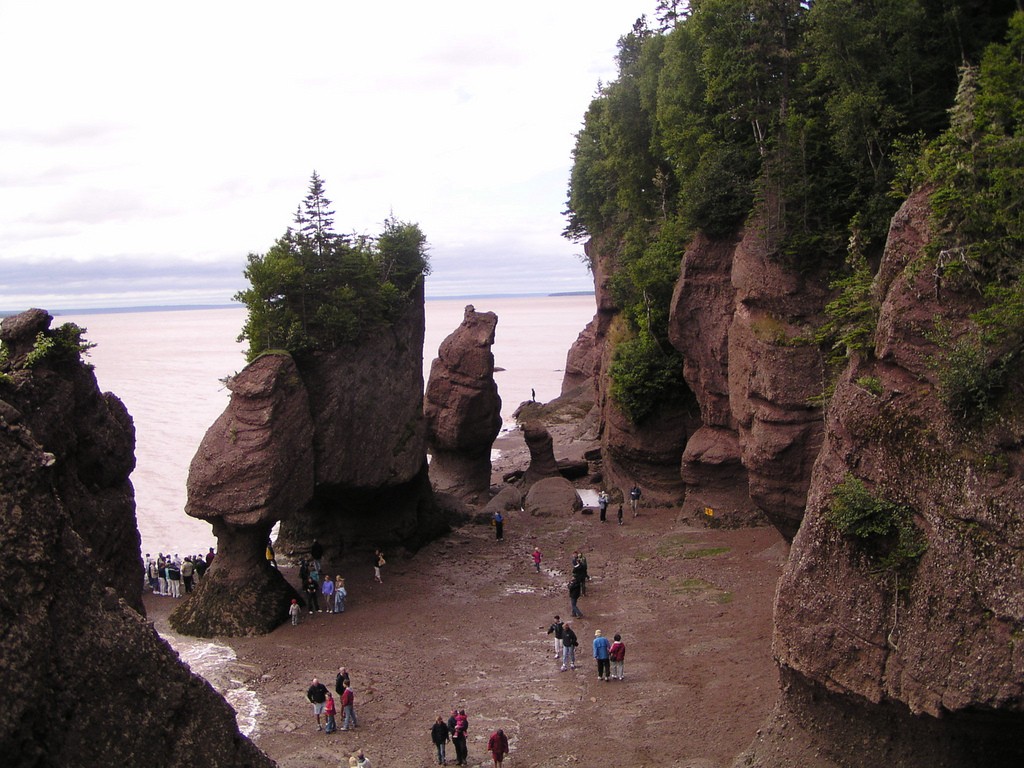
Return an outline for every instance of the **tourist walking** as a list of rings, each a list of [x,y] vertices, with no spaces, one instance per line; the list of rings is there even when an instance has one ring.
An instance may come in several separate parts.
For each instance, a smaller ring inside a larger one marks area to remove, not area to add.
[[[619,504],[617,512],[617,522],[620,527],[623,523],[623,505]]]
[[[610,644],[608,640],[603,636],[602,631],[599,629],[595,631],[595,637],[593,643],[593,654],[597,664],[598,679],[602,681],[608,681],[610,678],[610,667],[609,654]]]
[[[536,572],[539,573],[541,569],[542,555],[541,550],[537,547],[535,547],[532,553],[532,561]]]
[[[638,504],[642,494],[642,492],[638,485],[634,485],[631,489],[629,495],[631,508],[633,513],[633,517],[638,517]]]
[[[609,502],[609,498],[606,492],[602,490],[599,494],[598,498],[599,514],[599,519],[601,523],[606,522],[606,515]]]
[[[620,634],[616,633],[613,638],[613,642],[609,650],[610,666],[611,676],[619,680],[624,680],[624,661],[626,649],[624,644],[621,640]]]
[[[292,599],[288,612],[291,619],[291,624],[296,627],[299,623],[299,618],[301,610],[297,599]]]
[[[464,709],[459,709],[455,717],[455,728],[452,740],[456,750],[456,764],[464,766],[468,764],[468,755],[467,736],[469,723]]]
[[[488,740],[487,749],[491,754],[493,762],[493,768],[497,768],[502,764],[505,754],[509,754],[509,748],[508,739],[501,728],[492,733]]]
[[[493,517],[493,523],[495,530],[496,540],[501,541],[503,540],[503,524],[504,520],[500,510],[495,510]]]
[[[578,644],[578,640],[576,635],[572,628],[570,623],[565,623],[563,629],[563,636],[562,640],[563,652],[561,671],[576,668],[575,659],[575,649]]]
[[[581,595],[581,582],[574,578],[568,583],[568,592],[571,605],[571,616],[574,618],[581,618],[583,615],[579,609],[577,604],[578,600]]]
[[[327,688],[318,679],[314,677],[310,686],[307,690],[306,696],[308,700],[312,705],[312,709],[317,723],[317,730],[323,730],[321,719],[324,713],[325,705],[328,693]]]
[[[334,603],[333,609],[335,613],[343,613],[345,610],[345,602],[347,595],[347,591],[345,587],[345,580],[338,575],[335,582]]]
[[[561,657],[562,649],[563,627],[563,623],[560,619],[560,615],[554,615],[554,622],[548,627],[547,634],[554,635],[554,656],[557,660]]]
[[[386,561],[381,550],[379,548],[375,550],[374,557],[374,578],[377,583],[382,583],[381,573],[381,569],[386,563]]]
[[[435,748],[438,762],[439,765],[446,765],[446,744],[450,739],[449,729],[442,716],[438,716],[430,731],[432,742]]]

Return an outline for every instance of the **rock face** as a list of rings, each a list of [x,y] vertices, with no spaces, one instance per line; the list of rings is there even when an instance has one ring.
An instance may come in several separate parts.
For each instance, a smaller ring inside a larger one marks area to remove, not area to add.
[[[9,417],[25,426],[53,460],[51,478],[77,531],[90,549],[105,584],[113,588],[131,607],[142,613],[142,562],[135,513],[134,491],[129,478],[134,466],[134,423],[119,399],[110,393],[101,394],[91,367],[81,362],[77,349],[70,353],[57,349],[25,368],[40,335],[51,343],[62,337],[59,329],[50,330],[52,316],[39,308],[5,318],[0,325],[0,338],[8,351],[9,382],[0,382],[0,398]]]
[[[413,548],[447,530],[447,521],[434,502],[427,474],[425,425],[423,417],[423,385],[422,356],[424,329],[422,284],[402,314],[387,327],[374,330],[359,343],[296,361],[308,395],[313,434],[315,476],[313,500],[281,523],[277,551],[285,555],[305,555],[314,537],[324,546],[328,562],[346,547],[401,546]]]
[[[180,766],[202,755],[203,764],[227,766],[274,766],[239,730],[231,707],[204,681],[191,673],[132,605],[141,594],[142,565],[128,473],[132,465],[133,437],[130,420],[114,396],[99,394],[91,372],[73,356],[42,360],[25,369],[23,329],[45,331],[50,319],[43,312],[34,323],[4,323],[5,345],[14,353],[5,368],[11,379],[0,378],[0,559],[0,687],[5,697],[0,712],[0,749],[5,767],[63,765],[73,768],[107,765]],[[113,557],[118,542],[134,541],[134,553]],[[80,473],[88,468],[91,485]]]
[[[478,313],[471,305],[466,307],[463,322],[440,346],[438,356],[432,364],[424,401],[424,409],[431,460],[430,479],[435,489],[467,498],[481,497],[489,489],[491,471],[490,450],[501,428],[501,402],[494,377],[494,361],[492,349],[498,317],[492,312]]]
[[[980,766],[1021,764],[1024,759],[1024,651],[1018,639],[1024,630],[1024,491],[1024,427],[1019,370],[1000,405],[1000,418],[970,425],[955,419],[941,403],[939,373],[948,351],[937,344],[940,326],[959,335],[970,331],[969,315],[978,308],[976,291],[936,281],[933,272],[915,267],[926,237],[927,205],[923,194],[910,198],[893,221],[888,246],[873,289],[882,301],[873,359],[853,360],[838,384],[828,412],[824,442],[814,470],[806,512],[777,592],[774,648],[786,682],[776,719],[813,733],[828,753],[841,754],[826,723],[844,720],[842,731],[867,732],[883,712],[897,741],[904,765]],[[899,522],[927,548],[916,561],[895,531],[887,536],[861,537],[842,532],[828,518],[835,487],[852,475],[875,495],[903,508]],[[777,764],[768,759],[790,739],[775,730],[752,748],[757,764]]]
[[[208,430],[190,466],[186,514],[211,522],[218,541],[218,555],[206,577],[200,581],[192,597],[174,610],[170,619],[176,631],[202,636],[266,633],[281,623],[294,592],[277,570],[268,564],[263,554],[273,525],[303,508],[314,496],[313,429],[306,392],[292,358],[286,354],[270,354],[259,357],[227,383],[232,396],[226,410]]]

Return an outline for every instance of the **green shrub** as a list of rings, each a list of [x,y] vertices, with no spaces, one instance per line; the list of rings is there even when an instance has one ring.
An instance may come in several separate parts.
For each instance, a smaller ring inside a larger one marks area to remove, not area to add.
[[[890,571],[903,570],[913,566],[927,549],[927,541],[923,534],[913,523],[911,509],[905,505],[894,502],[872,493],[861,480],[848,473],[832,491],[830,504],[824,511],[825,518],[842,533],[861,543],[877,571]]]
[[[663,406],[684,404],[693,396],[682,377],[682,357],[676,350],[664,351],[650,335],[643,334],[619,343],[615,349],[609,373],[611,384],[611,397],[622,412],[635,424],[640,424]]]
[[[52,362],[67,361],[80,361],[96,344],[83,340],[86,329],[80,327],[73,323],[66,323],[53,330],[38,333],[32,351],[25,357],[24,368],[31,368],[44,360]]]

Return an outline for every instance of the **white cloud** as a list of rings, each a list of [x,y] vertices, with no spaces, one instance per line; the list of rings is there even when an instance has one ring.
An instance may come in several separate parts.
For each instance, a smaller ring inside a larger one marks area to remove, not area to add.
[[[187,0],[163,6],[119,0],[94,4],[57,0],[50,2],[4,2],[0,10],[0,103],[6,105],[0,152],[0,310],[54,302],[53,308],[137,304],[162,296],[221,295],[225,302],[237,288],[212,283],[195,265],[213,263],[238,272],[247,252],[265,250],[289,224],[314,168],[325,179],[339,230],[376,233],[389,213],[421,225],[431,245],[434,268],[427,289],[439,295],[519,292],[551,283],[579,290],[592,285],[573,245],[560,237],[573,138],[598,82],[614,77],[615,43],[637,16],[653,11],[653,1],[523,0],[507,7],[457,0],[426,3],[401,0],[380,4],[319,0],[301,3]],[[155,263],[176,279],[173,290],[135,282]],[[48,264],[82,264],[73,282],[58,279]],[[19,289],[7,278],[17,272]]]

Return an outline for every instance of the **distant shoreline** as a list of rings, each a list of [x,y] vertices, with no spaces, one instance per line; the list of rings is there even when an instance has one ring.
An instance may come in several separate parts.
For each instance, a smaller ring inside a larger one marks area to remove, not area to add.
[[[220,304],[168,305],[153,305],[122,307],[67,309],[48,310],[52,316],[128,313],[174,311],[229,309],[242,309],[245,305],[235,302]],[[594,290],[587,291],[574,291],[551,293],[513,293],[473,294],[446,296],[427,296],[425,302],[494,299],[533,298],[559,298],[594,295]],[[0,310],[0,318],[18,314],[26,310]]]

